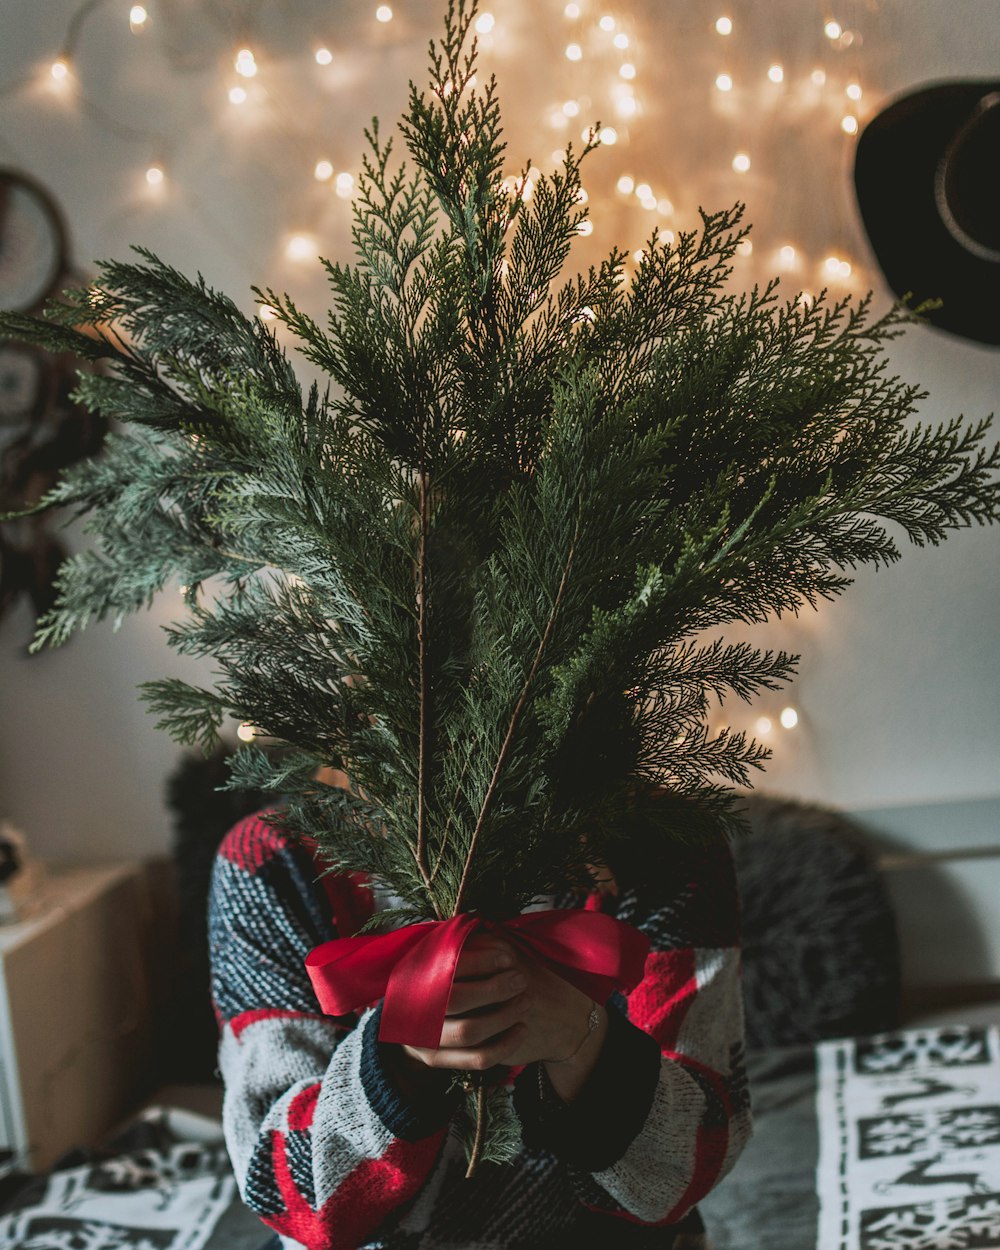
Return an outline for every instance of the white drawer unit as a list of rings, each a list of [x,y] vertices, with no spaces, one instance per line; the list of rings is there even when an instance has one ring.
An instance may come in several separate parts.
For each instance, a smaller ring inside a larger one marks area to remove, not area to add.
[[[140,1088],[151,1050],[148,965],[149,895],[141,863],[121,863],[94,867],[51,867],[23,919],[0,927],[0,1175],[14,1167],[42,1171],[71,1147],[94,1144],[130,1105]]]

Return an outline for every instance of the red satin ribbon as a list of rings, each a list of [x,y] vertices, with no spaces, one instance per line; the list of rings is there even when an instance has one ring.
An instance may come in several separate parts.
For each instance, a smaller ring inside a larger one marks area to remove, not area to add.
[[[603,1004],[615,989],[629,991],[641,980],[650,940],[637,929],[600,912],[562,909],[526,913],[503,922],[490,922],[467,912],[447,920],[422,923],[383,934],[331,940],[313,949],[304,961],[321,1007],[326,1014],[343,1015],[384,998],[379,1040],[429,1048],[438,1047],[459,956],[466,941],[477,930],[495,933],[536,958],[591,998]]]

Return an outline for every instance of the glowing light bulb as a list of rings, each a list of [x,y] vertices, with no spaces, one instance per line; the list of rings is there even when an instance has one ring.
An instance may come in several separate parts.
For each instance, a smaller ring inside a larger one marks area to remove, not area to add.
[[[238,86],[230,89],[228,95],[230,102],[235,105],[244,104],[249,96],[244,88]]]
[[[814,69],[811,74],[810,77],[813,84],[818,87],[825,85],[826,79],[826,74],[824,70],[820,69]]]
[[[314,176],[317,181],[327,181],[332,177],[334,170],[333,164],[326,160],[321,160],[315,165],[314,172]]]
[[[852,271],[852,265],[847,261],[835,256],[828,256],[824,262],[824,269],[827,275],[832,278],[846,278],[850,276]]]
[[[720,74],[716,77],[715,84],[716,88],[721,91],[726,92],[730,91],[733,86],[733,78],[728,74]]]
[[[603,15],[599,21],[599,25],[602,30],[610,32],[615,29],[616,23],[615,18],[609,15]]]
[[[598,136],[602,144],[610,146],[615,144],[618,139],[618,134],[614,127],[606,126],[601,129]]]
[[[646,183],[640,183],[635,188],[635,195],[642,201],[648,200],[652,198],[655,201],[650,185]]]
[[[350,198],[354,189],[354,176],[348,172],[342,172],[337,175],[335,183],[336,193],[340,198]]]
[[[581,61],[583,53],[580,44],[572,43],[566,47],[565,52],[566,58],[572,61]]]
[[[669,198],[664,197],[657,200],[657,209],[660,214],[664,216],[669,216],[673,214],[674,210],[674,206],[672,202]]]
[[[630,43],[628,35],[623,32],[619,32],[613,39],[613,43],[615,47],[621,50],[624,50],[628,48]]]
[[[253,52],[250,49],[244,48],[237,53],[235,60],[235,69],[242,77],[251,78],[257,74],[258,70]]]
[[[619,76],[626,80],[633,80],[636,76],[636,68],[632,63],[624,62],[619,69]]]
[[[675,240],[675,233],[671,230],[667,229],[665,230],[660,230],[659,236],[662,241],[669,245],[673,244]]]
[[[732,32],[733,26],[732,20],[727,16],[723,16],[718,18],[715,24],[715,31],[721,35],[728,35]]]
[[[638,103],[632,95],[622,95],[616,102],[616,110],[621,118],[629,118],[634,116],[638,110]]]
[[[491,32],[495,25],[495,18],[490,12],[483,12],[477,19],[475,24],[477,32],[481,34],[487,34]]]
[[[581,187],[578,190],[576,198],[578,203],[587,203],[589,199],[589,195],[585,188]]]
[[[825,35],[831,40],[838,40],[843,33],[843,29],[839,23],[834,20],[826,21],[824,28]]]
[[[636,264],[641,264],[645,258],[644,250],[640,248],[635,250],[632,254],[633,259]]]
[[[258,313],[259,320],[275,320],[278,311],[275,307],[268,304],[262,304]]]
[[[314,241],[306,235],[293,235],[287,244],[285,251],[289,260],[300,261],[315,257],[317,253]]]
[[[554,149],[551,154],[551,160],[556,165],[561,165],[565,163],[566,157],[566,153],[565,149]]]
[[[798,724],[799,718],[798,714],[795,708],[789,706],[782,710],[779,717],[781,725],[786,729],[792,729]]]
[[[745,153],[737,153],[732,160],[732,167],[735,172],[744,173],[750,169],[751,163],[749,155]]]
[[[769,68],[767,74],[770,81],[777,84],[783,82],[784,76],[783,67],[779,64],[772,64]]]
[[[580,8],[578,4],[574,3],[568,3],[564,9],[564,15],[571,20],[580,17]]]
[[[256,735],[256,729],[250,722],[244,722],[237,729],[237,736],[241,741],[248,742],[253,741]]]
[[[858,132],[859,126],[857,118],[851,115],[845,115],[841,121],[841,127],[844,132],[849,135],[853,135]]]
[[[333,60],[333,54],[327,47],[319,47],[315,53],[315,59],[318,65],[326,66],[331,64]]]
[[[790,245],[784,245],[779,250],[779,260],[782,266],[788,268],[794,265],[797,256],[796,249]]]
[[[618,180],[616,185],[619,193],[624,194],[631,194],[635,187],[634,179],[628,175],[622,175]]]
[[[815,296],[811,291],[805,291],[800,292],[797,298],[796,303],[805,308],[811,308],[815,301]]]
[[[736,249],[739,254],[745,257],[752,255],[753,249],[752,241],[748,239],[744,239],[739,242]]]
[[[588,220],[584,220],[579,223],[577,227],[577,232],[583,236],[588,236],[592,233],[594,228],[593,223]]]
[[[154,164],[147,168],[145,176],[148,184],[152,186],[157,186],[163,183],[165,176],[163,169],[159,166]]]
[[[135,33],[142,30],[148,19],[148,12],[142,5],[133,5],[130,10],[129,17],[130,28]]]
[[[562,107],[563,114],[567,117],[576,117],[580,111],[580,104],[575,100],[567,100]]]
[[[57,81],[63,81],[69,76],[69,63],[64,58],[60,58],[53,62],[50,68],[50,72],[53,79]]]
[[[393,19],[393,12],[390,6],[386,5],[380,5],[376,10],[375,14],[376,20],[382,23],[387,23]]]
[[[846,87],[845,92],[849,99],[856,101],[861,99],[863,94],[862,87],[856,83],[851,83]]]
[[[764,737],[771,732],[773,728],[773,724],[770,718],[761,715],[756,721],[754,727],[754,732]]]

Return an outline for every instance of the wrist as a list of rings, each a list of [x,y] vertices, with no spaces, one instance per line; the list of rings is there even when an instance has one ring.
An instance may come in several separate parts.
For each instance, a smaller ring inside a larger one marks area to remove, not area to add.
[[[404,1044],[380,1043],[383,1059],[400,1091],[407,1097],[414,1096],[436,1081],[440,1084],[440,1074],[423,1061],[421,1057]]]
[[[608,1030],[608,1015],[605,1007],[593,1004],[586,1023],[586,1032],[573,1051],[565,1057],[543,1060],[546,1074],[553,1089],[563,1102],[570,1103],[577,1097],[591,1073],[601,1053]]]

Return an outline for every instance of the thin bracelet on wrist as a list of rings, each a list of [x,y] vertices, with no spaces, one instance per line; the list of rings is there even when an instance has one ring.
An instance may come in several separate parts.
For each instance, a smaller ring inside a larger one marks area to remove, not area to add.
[[[564,1063],[574,1058],[599,1026],[600,1022],[600,1008],[593,999],[587,1023],[587,1030],[578,1046],[568,1055],[560,1059],[551,1059],[544,1062],[557,1063]]]

